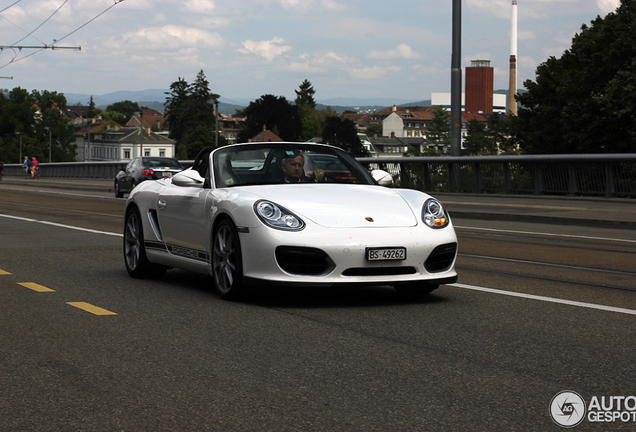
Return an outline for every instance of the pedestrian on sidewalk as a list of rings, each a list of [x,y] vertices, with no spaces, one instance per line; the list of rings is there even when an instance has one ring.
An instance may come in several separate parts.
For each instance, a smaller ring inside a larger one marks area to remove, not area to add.
[[[35,157],[32,158],[31,167],[31,177],[34,178],[39,178],[39,163],[36,159]]]
[[[31,160],[26,155],[23,163],[25,171],[25,178],[27,178],[28,180],[30,173],[31,175]]]

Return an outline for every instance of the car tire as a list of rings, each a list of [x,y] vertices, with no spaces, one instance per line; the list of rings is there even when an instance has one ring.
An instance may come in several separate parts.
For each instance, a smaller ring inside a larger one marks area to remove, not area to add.
[[[216,291],[225,300],[238,300],[244,293],[244,287],[242,281],[242,260],[240,242],[237,229],[232,222],[226,219],[220,222],[214,231],[212,249],[212,274]]]
[[[144,243],[143,228],[140,214],[137,208],[132,208],[127,212],[125,217],[123,247],[125,265],[127,271],[132,278],[140,278],[159,277],[163,275],[167,269],[165,266],[151,263],[148,259],[146,255]]]
[[[415,282],[406,284],[399,285],[395,285],[394,288],[399,294],[406,296],[417,296],[426,295],[430,293],[439,287],[439,285],[429,284],[425,282]]]
[[[118,182],[116,181],[115,180],[114,187],[115,197],[118,198],[122,198],[124,194],[121,190]]]

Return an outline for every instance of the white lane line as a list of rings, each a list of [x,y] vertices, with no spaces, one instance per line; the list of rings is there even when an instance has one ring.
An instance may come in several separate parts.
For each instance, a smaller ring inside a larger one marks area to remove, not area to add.
[[[0,214],[0,217],[2,217],[24,221],[28,222],[32,222],[61,227],[81,231],[99,234],[121,237],[124,235],[119,233],[107,232],[101,231],[78,227],[45,221],[41,221],[39,220],[8,215]]]
[[[507,230],[486,228],[455,226],[456,229],[475,230],[488,231],[504,233],[522,234],[561,237],[584,239],[593,240],[597,240],[612,241],[621,242],[636,243],[636,240],[623,239],[611,238],[597,237],[576,235],[558,234],[539,232],[531,232],[523,231]]]
[[[462,284],[455,283],[448,285],[455,287],[491,293],[523,298],[554,303],[587,308],[605,311],[627,314],[636,315],[636,310],[627,309],[601,305],[575,301],[568,300],[535,295],[508,291]]]

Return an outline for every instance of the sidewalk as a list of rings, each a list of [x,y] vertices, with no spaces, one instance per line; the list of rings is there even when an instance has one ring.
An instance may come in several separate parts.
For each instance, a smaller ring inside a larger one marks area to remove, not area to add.
[[[35,179],[11,176],[11,177],[4,176],[2,181],[0,181],[0,187],[4,184],[9,185],[48,188],[101,192],[113,192],[114,184],[114,179],[73,178],[56,178],[46,177]]]
[[[627,198],[579,197],[519,195],[434,193],[434,195],[444,204],[453,218],[530,222],[597,227],[608,227],[624,229],[636,229],[636,199]],[[98,192],[113,193],[114,179],[106,179],[46,178],[32,179],[5,176],[0,185],[0,192],[3,184],[10,185]]]

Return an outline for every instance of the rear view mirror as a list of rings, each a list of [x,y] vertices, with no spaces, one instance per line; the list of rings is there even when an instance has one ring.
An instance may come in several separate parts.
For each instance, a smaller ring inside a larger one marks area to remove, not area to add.
[[[391,174],[383,170],[378,169],[372,171],[371,174],[375,181],[377,181],[379,185],[384,186],[391,186],[393,182],[393,178],[392,178]]]
[[[186,187],[203,187],[205,179],[196,171],[191,169],[189,169],[179,172],[172,177],[172,184],[179,186]]]

